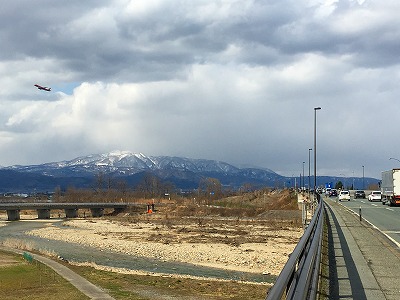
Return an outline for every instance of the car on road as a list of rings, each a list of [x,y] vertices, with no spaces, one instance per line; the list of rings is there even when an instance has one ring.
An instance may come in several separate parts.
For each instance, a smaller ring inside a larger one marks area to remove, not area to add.
[[[364,199],[366,196],[365,192],[362,190],[356,190],[354,194],[354,197],[355,199],[360,198]]]
[[[329,197],[334,197],[338,196],[337,190],[335,189],[331,189],[329,193]]]
[[[372,191],[368,196],[368,201],[382,201],[382,195],[381,191]]]
[[[350,192],[346,190],[342,190],[341,192],[340,190],[338,197],[339,201],[345,201],[343,200],[350,201]]]
[[[325,191],[325,196],[328,196],[326,197],[330,196],[331,188],[326,188]]]

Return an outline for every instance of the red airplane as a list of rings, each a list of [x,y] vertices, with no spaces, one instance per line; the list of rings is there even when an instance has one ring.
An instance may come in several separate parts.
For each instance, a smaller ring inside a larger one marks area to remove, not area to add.
[[[51,88],[47,87],[44,87],[37,84],[33,85],[39,89],[39,90],[50,91],[51,91]]]

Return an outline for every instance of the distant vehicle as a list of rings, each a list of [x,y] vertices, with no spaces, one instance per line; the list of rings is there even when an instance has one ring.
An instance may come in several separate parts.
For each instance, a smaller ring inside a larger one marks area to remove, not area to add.
[[[382,195],[381,191],[372,191],[368,196],[368,201],[381,201],[382,199]]]
[[[355,199],[360,198],[364,199],[366,196],[365,192],[362,190],[356,190],[354,194],[354,197]]]
[[[339,201],[344,201],[342,200],[350,201],[350,192],[346,190],[342,190],[341,192],[340,190],[338,197]]]
[[[400,169],[394,169],[382,172],[382,181],[381,185],[382,197],[382,202],[383,204],[387,203],[391,206],[396,205],[400,205]]]
[[[334,197],[338,196],[337,190],[335,189],[331,189],[329,193],[329,197]]]
[[[325,196],[330,196],[331,188],[326,188],[325,191]]]
[[[43,87],[43,86],[37,84],[33,85],[39,89],[39,90],[50,91],[51,91],[51,88],[47,87]]]

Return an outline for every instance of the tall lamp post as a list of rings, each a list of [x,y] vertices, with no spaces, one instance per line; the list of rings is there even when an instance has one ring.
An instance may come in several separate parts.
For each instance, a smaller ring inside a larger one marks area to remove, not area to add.
[[[321,110],[321,107],[315,107],[314,110],[314,192],[316,191],[317,181],[317,175],[316,171],[317,163],[316,159],[317,154],[316,137],[316,116],[317,110]]]
[[[312,150],[312,148],[309,148],[308,155],[308,191],[310,191],[310,173],[311,175],[310,170],[310,154]]]
[[[305,163],[304,160],[302,164],[303,170],[302,179],[303,177],[302,190],[304,191],[305,182],[304,175],[304,165]]]
[[[362,189],[364,190],[365,189],[364,180],[364,165],[362,166],[363,170],[363,179],[362,183],[363,183]]]
[[[346,190],[346,183],[345,174],[342,174],[342,173],[338,175],[343,176],[343,181],[342,185],[344,190]]]

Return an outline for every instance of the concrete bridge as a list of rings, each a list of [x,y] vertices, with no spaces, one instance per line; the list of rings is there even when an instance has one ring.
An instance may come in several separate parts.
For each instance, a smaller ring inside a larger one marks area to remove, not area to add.
[[[136,205],[131,203],[64,203],[0,203],[0,211],[2,210],[7,212],[8,219],[9,221],[20,220],[20,210],[36,210],[38,215],[38,219],[50,219],[50,210],[64,210],[66,218],[74,218],[78,217],[78,209],[90,209],[92,217],[101,217],[104,213],[104,209],[108,208],[112,208],[116,213],[124,211],[129,206]]]

